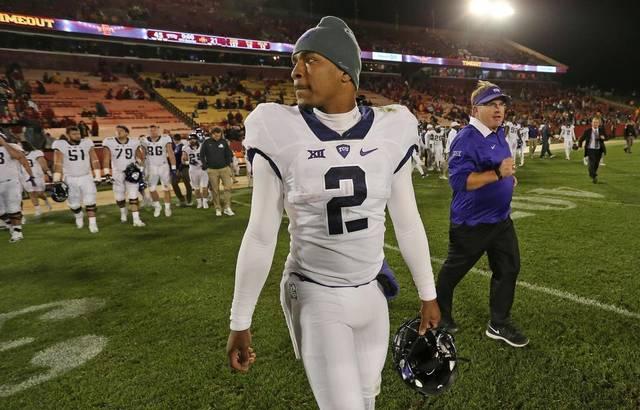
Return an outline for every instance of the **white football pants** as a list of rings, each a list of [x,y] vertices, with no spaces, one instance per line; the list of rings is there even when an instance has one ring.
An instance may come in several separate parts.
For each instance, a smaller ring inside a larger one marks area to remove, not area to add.
[[[306,374],[320,410],[372,410],[375,406],[375,397],[380,392],[381,377],[389,341],[389,322],[387,302],[376,280],[358,287],[331,288],[302,280],[295,275],[285,274],[281,285],[281,299],[297,358],[301,356]]]

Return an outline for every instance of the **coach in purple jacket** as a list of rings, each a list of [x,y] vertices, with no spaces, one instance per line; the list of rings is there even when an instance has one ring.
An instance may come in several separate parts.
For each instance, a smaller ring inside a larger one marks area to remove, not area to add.
[[[502,125],[506,107],[510,99],[497,85],[481,80],[471,96],[472,112],[469,125],[461,130],[451,146],[449,162],[449,181],[453,191],[450,215],[449,247],[448,256],[439,274],[437,285],[437,297],[442,315],[441,326],[453,332],[457,329],[452,313],[453,294],[455,287],[486,251],[492,272],[490,291],[490,318],[485,334],[490,338],[504,341],[513,347],[525,347],[530,340],[512,323],[510,314],[515,292],[516,279],[520,269],[520,257],[517,237],[510,215],[510,206],[516,182],[514,164]]]

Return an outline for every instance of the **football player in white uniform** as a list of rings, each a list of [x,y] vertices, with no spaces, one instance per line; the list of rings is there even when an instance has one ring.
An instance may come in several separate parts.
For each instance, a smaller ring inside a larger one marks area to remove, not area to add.
[[[450,125],[450,129],[447,135],[444,152],[445,158],[445,160],[448,160],[451,145],[457,135],[460,125],[457,121],[452,121]]]
[[[294,67],[292,73],[298,106],[262,103],[246,119],[246,138],[244,142],[253,165],[254,183],[250,219],[238,254],[234,297],[231,310],[231,328],[227,348],[230,366],[244,372],[255,361],[250,330],[254,308],[271,267],[284,209],[289,217],[290,249],[281,284],[281,298],[296,356],[301,358],[319,409],[373,410],[380,385],[389,339],[388,305],[377,278],[383,263],[385,208],[389,210],[399,247],[416,284],[421,301],[421,334],[438,325],[440,319],[426,234],[417,207],[412,184],[410,159],[417,139],[417,119],[402,105],[393,105],[377,108],[355,106],[361,64],[359,47],[352,32],[343,21],[335,17],[324,17],[316,28],[310,29],[297,41],[293,54]]]
[[[45,179],[50,182],[52,175],[43,152],[34,148],[28,141],[22,141],[22,147],[33,173],[35,180],[35,186],[28,181],[29,176],[26,172],[23,167],[20,168],[22,176],[22,184],[24,191],[28,193],[34,207],[36,218],[42,214],[41,208],[39,203],[39,199],[43,200],[49,211],[51,211],[51,206],[45,194]]]
[[[432,150],[433,148],[434,168],[441,174],[439,179],[447,179],[445,172],[445,165],[444,152],[445,136],[445,132],[443,128],[437,125],[433,139],[433,143]]]
[[[564,148],[566,160],[570,160],[570,156],[574,143],[576,143],[575,128],[573,124],[567,122],[561,126],[561,136],[564,142]]]
[[[28,176],[27,180],[32,186],[36,186],[34,175],[27,159],[19,145],[9,142],[9,138],[0,132],[0,217],[9,227],[11,236],[9,241],[13,243],[23,239],[22,224],[22,214],[21,210],[22,202],[22,191],[20,171],[20,166],[23,167]]]
[[[170,191],[171,179],[171,175],[176,173],[176,161],[173,150],[171,137],[168,135],[160,135],[158,127],[152,124],[149,128],[150,132],[149,136],[141,138],[140,142],[145,152],[146,173],[148,184],[148,188],[153,202],[154,212],[154,217],[159,217],[162,208],[159,201],[159,195],[156,189],[159,181],[161,182],[164,193],[164,212],[166,217],[171,216],[171,196]]]
[[[511,151],[511,156],[515,159],[516,152],[519,133],[518,132],[519,128],[520,130],[520,125],[516,123],[514,118],[512,117],[512,121],[508,121],[504,124],[510,151]]]
[[[182,161],[189,164],[189,173],[190,181],[195,193],[196,198],[197,208],[204,208],[208,210],[209,206],[207,198],[208,194],[209,177],[206,171],[202,169],[202,164],[200,156],[200,148],[201,148],[199,136],[193,131],[189,136],[187,145],[183,148],[182,155],[183,156]]]
[[[525,162],[525,150],[528,145],[529,135],[529,128],[524,122],[520,124],[518,131],[518,137],[516,151],[516,155],[514,159],[517,163],[518,156],[520,159],[519,166],[523,166]]]
[[[140,144],[139,139],[129,138],[129,130],[126,126],[120,125],[116,127],[117,137],[108,137],[103,141],[103,145],[106,149],[104,153],[104,174],[109,178],[112,174],[114,198],[120,210],[122,224],[127,222],[127,211],[125,199],[128,199],[130,208],[132,213],[134,227],[144,227],[145,225],[141,219],[139,213],[139,202],[138,197],[139,185],[125,180],[125,170],[129,164],[135,164],[141,169],[144,162],[145,153]]]
[[[426,133],[424,134],[422,138],[425,149],[425,165],[428,171],[434,170],[434,153],[433,148],[434,140],[436,133],[433,124],[428,124]]]
[[[82,138],[78,127],[72,126],[66,128],[66,138],[54,141],[51,148],[54,150],[53,179],[54,184],[63,181],[67,184],[69,192],[67,203],[70,209],[74,214],[77,228],[81,230],[84,226],[84,216],[81,208],[84,205],[89,221],[89,231],[96,234],[98,230],[96,215],[97,210],[96,201],[96,184],[101,181],[100,163],[91,138]]]

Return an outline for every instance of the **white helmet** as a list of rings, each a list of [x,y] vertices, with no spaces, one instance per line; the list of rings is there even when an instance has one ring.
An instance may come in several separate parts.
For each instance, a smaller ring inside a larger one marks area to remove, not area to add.
[[[429,130],[435,129],[434,128],[432,124],[428,124],[427,127],[428,131]]]

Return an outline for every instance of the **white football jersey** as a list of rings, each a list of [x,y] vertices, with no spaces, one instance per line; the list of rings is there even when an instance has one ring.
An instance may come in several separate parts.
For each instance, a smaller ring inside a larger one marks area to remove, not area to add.
[[[94,144],[92,140],[88,138],[84,138],[79,143],[75,144],[71,143],[67,140],[61,139],[54,141],[51,149],[60,151],[63,155],[63,173],[65,176],[78,177],[86,175],[91,175],[92,167],[91,169],[90,150],[94,148]]]
[[[44,172],[40,164],[37,159],[44,156],[43,152],[39,150],[35,150],[30,152],[26,156],[27,160],[32,170],[33,175],[36,179],[44,177]],[[29,179],[28,173],[22,167],[21,169],[24,177]]]
[[[425,133],[424,138],[424,144],[427,149],[433,149],[434,139],[436,134],[435,130],[430,130]]]
[[[4,182],[12,180],[18,181],[20,177],[20,170],[21,166],[20,162],[16,160],[11,157],[8,151],[4,146],[0,146],[0,182]],[[10,146],[18,151],[23,152],[22,148],[19,145],[11,143]]]
[[[146,165],[157,166],[168,164],[166,145],[172,143],[171,137],[164,135],[159,137],[157,141],[153,141],[149,136],[140,139],[141,144],[145,150],[145,159]]]
[[[190,166],[201,167],[202,165],[200,154],[201,145],[196,146],[198,147],[192,148],[190,145],[186,144],[183,148],[183,152],[187,154],[188,162]]]
[[[529,136],[529,128],[525,126],[521,126],[518,131],[519,137],[519,138],[522,142],[526,144],[528,142]]]
[[[126,142],[122,143],[115,137],[108,137],[103,142],[103,146],[109,149],[111,154],[111,166],[113,170],[112,173],[123,172],[129,164],[136,162],[136,152],[140,144],[139,139],[127,138]]]
[[[513,141],[517,140],[520,127],[520,126],[521,125],[510,122],[506,122],[505,125],[508,129],[508,139]]]
[[[568,125],[562,125],[561,128],[561,137],[566,141],[570,141],[574,139],[575,137],[575,133],[574,128],[576,128],[572,125],[566,126]]]
[[[250,161],[256,154],[265,157],[283,184],[285,209],[289,218],[290,252],[285,265],[286,270],[304,275],[322,284],[333,286],[353,286],[373,280],[379,271],[384,257],[385,207],[390,196],[393,176],[410,159],[416,144],[418,121],[405,107],[400,105],[381,107],[360,107],[362,117],[358,123],[341,135],[325,126],[311,111],[304,111],[295,106],[288,106],[271,103],[262,103],[245,119],[246,137],[244,143]]]
[[[451,144],[452,144],[458,132],[456,129],[452,128],[449,132],[447,136],[445,147],[445,151],[444,152],[448,154],[450,151]]]

